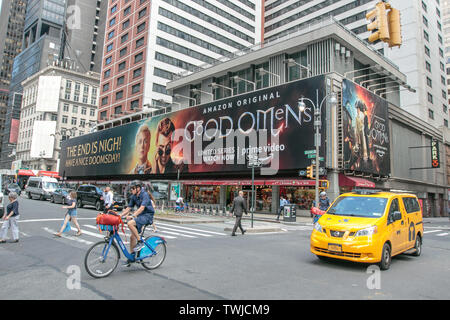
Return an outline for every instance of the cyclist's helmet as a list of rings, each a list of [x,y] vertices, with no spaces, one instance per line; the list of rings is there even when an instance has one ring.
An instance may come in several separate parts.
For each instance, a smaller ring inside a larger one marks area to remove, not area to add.
[[[135,188],[137,187],[142,188],[142,182],[138,180],[135,180],[131,182],[130,186],[131,188]]]

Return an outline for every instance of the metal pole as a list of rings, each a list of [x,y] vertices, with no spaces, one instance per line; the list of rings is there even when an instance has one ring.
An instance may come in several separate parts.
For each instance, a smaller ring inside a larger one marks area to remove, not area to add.
[[[251,214],[251,228],[253,228],[253,215],[255,207],[254,204],[255,199],[254,184],[254,172],[255,168],[256,167],[252,166],[252,199],[251,197],[252,201],[251,207],[252,205]]]
[[[319,153],[319,140],[320,134],[319,129],[320,131],[321,112],[318,99],[318,90],[316,90],[316,96],[315,117],[315,129],[316,127],[315,136],[316,157],[315,178],[315,199],[316,207],[319,207],[319,169],[320,163],[319,158],[320,160]]]

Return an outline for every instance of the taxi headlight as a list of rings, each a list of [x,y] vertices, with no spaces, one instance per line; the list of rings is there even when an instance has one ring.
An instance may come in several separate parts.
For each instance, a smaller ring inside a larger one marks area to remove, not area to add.
[[[377,226],[371,226],[371,227],[363,229],[360,230],[356,232],[355,237],[362,236],[370,236],[377,233]]]
[[[317,222],[314,224],[314,229],[319,232],[323,232],[322,226]]]

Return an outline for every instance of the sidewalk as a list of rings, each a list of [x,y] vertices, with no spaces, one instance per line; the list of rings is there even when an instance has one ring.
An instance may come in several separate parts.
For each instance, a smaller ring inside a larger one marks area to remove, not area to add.
[[[213,215],[209,215],[189,213],[178,213],[168,212],[164,212],[155,214],[154,219],[157,220],[171,222],[181,224],[209,223],[221,223],[232,220],[234,221],[235,217],[230,215],[225,216]],[[297,217],[295,222],[289,222],[283,221],[283,217],[280,215],[280,221],[276,221],[277,214],[260,214],[256,213],[252,216],[254,221],[262,221],[279,225],[282,224],[305,225],[312,225],[312,218],[308,217]],[[243,221],[251,221],[251,214],[243,215]]]
[[[197,214],[193,213],[179,213],[165,212],[154,215],[155,220],[168,221],[181,224],[198,223],[222,223],[227,221],[234,220],[234,216],[229,215],[225,216]],[[276,220],[277,216],[276,214],[269,214],[253,213],[253,221],[260,221],[277,224],[296,225],[312,225],[312,217],[297,216],[295,222],[283,221],[283,217],[281,215],[279,221]],[[439,225],[450,229],[450,221],[449,217],[425,217],[423,219],[424,225]],[[244,213],[242,221],[251,221],[251,214],[245,215]]]

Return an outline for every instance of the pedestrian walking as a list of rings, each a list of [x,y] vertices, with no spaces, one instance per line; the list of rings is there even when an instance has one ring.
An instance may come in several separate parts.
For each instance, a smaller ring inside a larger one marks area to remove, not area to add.
[[[59,232],[54,234],[56,236],[60,238],[67,224],[72,220],[76,227],[77,227],[78,231],[75,236],[80,236],[82,233],[81,229],[77,221],[77,211],[76,204],[77,194],[75,191],[71,191],[68,196],[66,201],[67,205],[68,206],[62,206],[63,209],[68,209],[62,226]]]
[[[5,243],[7,234],[10,228],[12,233],[13,242],[19,242],[19,227],[18,229],[19,210],[18,195],[14,192],[9,192],[8,198],[10,202],[6,209],[6,214],[4,214],[2,219],[3,223],[0,233],[0,243]]]
[[[114,196],[113,192],[109,186],[107,186],[104,190],[103,194],[104,206],[104,213],[106,213],[113,208],[114,200]]]
[[[289,204],[289,201],[288,200],[283,197],[285,196],[281,196],[280,199],[280,206],[279,211],[277,217],[277,221],[279,221],[280,214],[283,212],[285,204]]]
[[[233,203],[231,210],[231,213],[235,215],[236,219],[234,227],[231,236],[236,236],[235,232],[236,232],[238,226],[242,233],[243,236],[245,232],[247,231],[243,229],[241,222],[242,217],[243,213],[248,214],[245,200],[243,197],[243,191],[239,191],[239,193],[238,197],[234,198]]]

